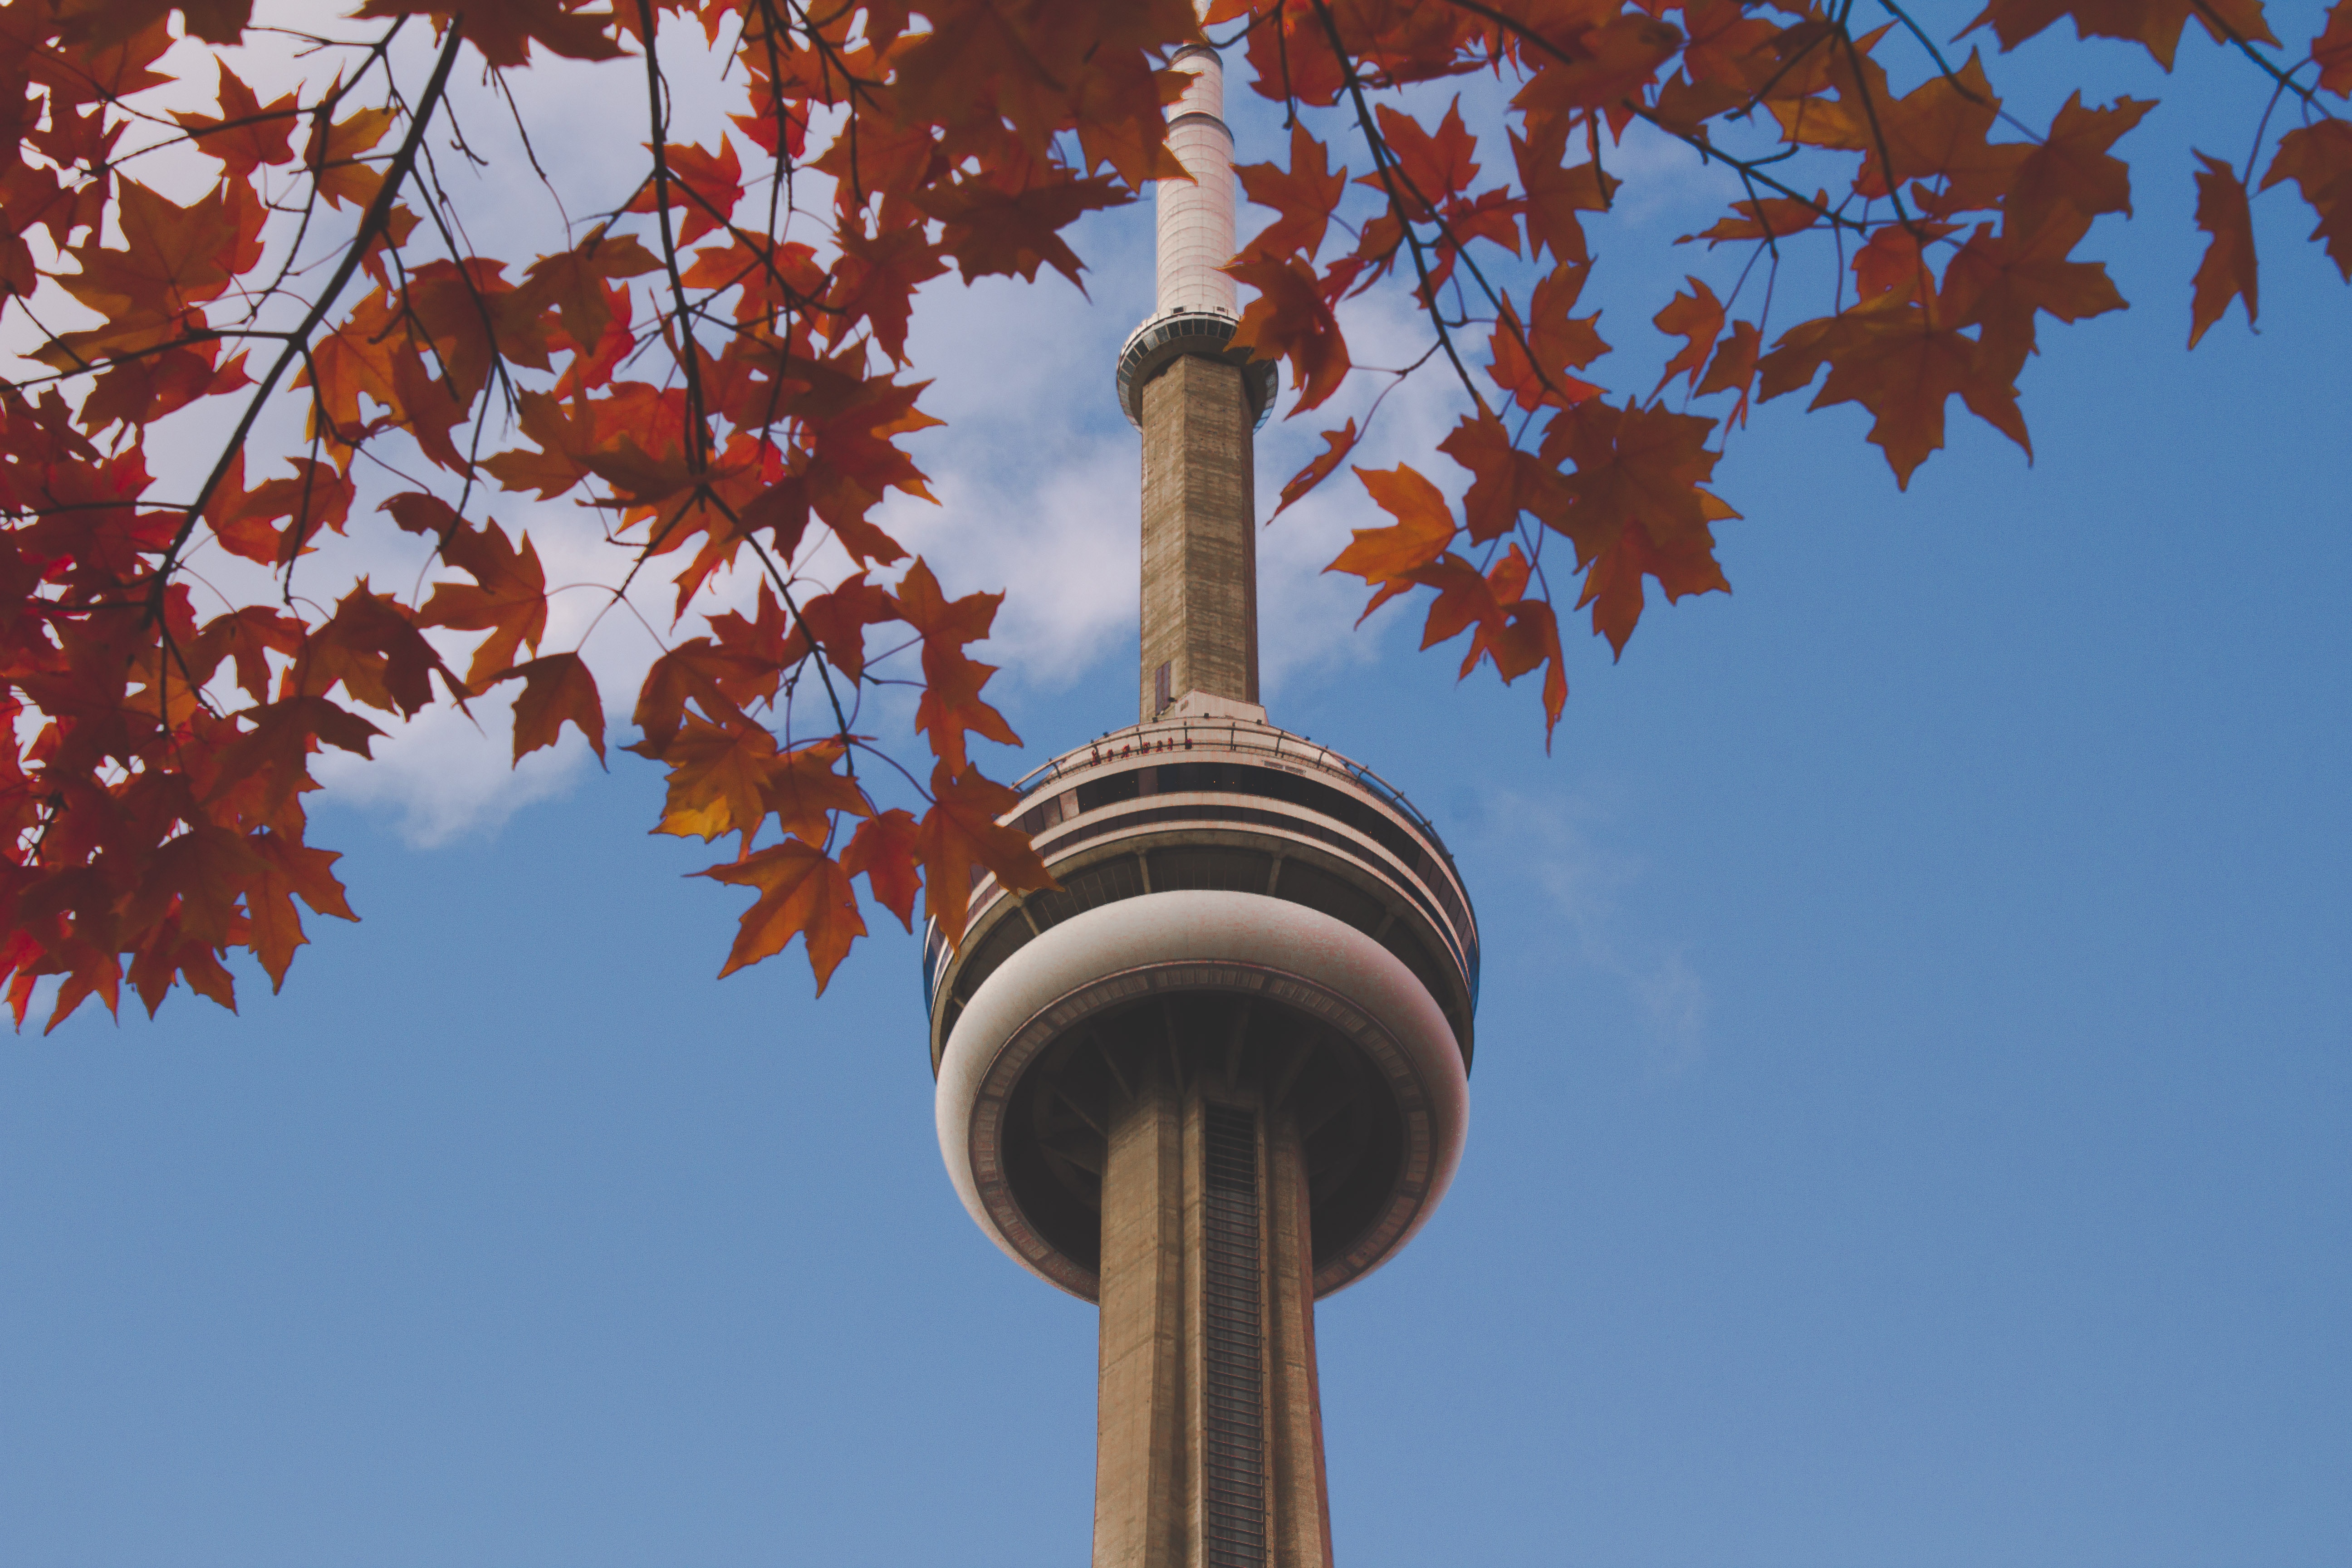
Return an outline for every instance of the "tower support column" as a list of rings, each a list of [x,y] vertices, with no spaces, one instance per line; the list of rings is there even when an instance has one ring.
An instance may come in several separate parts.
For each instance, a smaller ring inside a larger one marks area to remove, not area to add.
[[[1255,1085],[1181,1073],[1182,1053],[1152,1053],[1111,1112],[1103,1174],[1098,1441],[1094,1568],[1329,1568],[1331,1558],[1313,1336],[1312,1256],[1306,1163],[1295,1120],[1284,1108],[1266,1113]]]
[[[1255,555],[1254,421],[1239,367],[1218,359],[1189,354],[1177,358],[1142,389],[1141,717],[1148,721],[1171,702],[1194,690],[1245,703],[1258,703],[1258,647]]]

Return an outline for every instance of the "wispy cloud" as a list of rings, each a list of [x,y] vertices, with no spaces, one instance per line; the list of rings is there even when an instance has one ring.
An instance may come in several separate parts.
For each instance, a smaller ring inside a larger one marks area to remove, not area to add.
[[[1703,1058],[1709,1003],[1708,987],[1678,944],[1643,933],[1628,904],[1643,871],[1637,858],[1607,847],[1599,830],[1608,813],[1583,799],[1535,797],[1506,789],[1487,789],[1476,795],[1472,836],[1488,841],[1492,864],[1535,886],[1553,905],[1581,963],[1624,986],[1644,1024],[1644,1049],[1654,1069],[1675,1076],[1693,1069]]]

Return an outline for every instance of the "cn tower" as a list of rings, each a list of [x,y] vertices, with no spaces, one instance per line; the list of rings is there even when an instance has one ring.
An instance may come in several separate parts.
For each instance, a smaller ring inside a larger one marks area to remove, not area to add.
[[[1331,1552],[1314,1331],[1314,1301],[1377,1269],[1420,1229],[1441,1201],[1464,1148],[1479,956],[1466,889],[1434,827],[1364,766],[1269,723],[1259,700],[1253,437],[1274,398],[1275,371],[1230,349],[1238,317],[1234,281],[1217,269],[1234,251],[1234,180],[1218,56],[1195,45],[1172,61],[1191,80],[1171,111],[1170,140],[1192,179],[1158,186],[1158,309],[1130,337],[1117,363],[1117,395],[1142,436],[1140,722],[1057,758],[1023,780],[1013,822],[1030,834],[1060,886],[1024,896],[982,879],[960,945],[930,931],[924,957],[938,1131],[949,1174],[972,1217],[1001,1248],[1041,1279],[1100,1306],[1095,1568],[1325,1568]]]

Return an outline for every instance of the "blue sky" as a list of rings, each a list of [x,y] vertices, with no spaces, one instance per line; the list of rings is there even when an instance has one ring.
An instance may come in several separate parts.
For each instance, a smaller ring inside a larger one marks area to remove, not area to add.
[[[1445,1208],[1404,1256],[1318,1314],[1337,1555],[1347,1565],[2324,1564],[2352,1553],[2352,1175],[2344,1130],[2352,1115],[2352,542],[2343,479],[2352,304],[2290,200],[2264,202],[2262,333],[2233,315],[2186,356],[2190,146],[2242,148],[2243,103],[2203,116],[2166,106],[2135,137],[2137,217],[2100,232],[2131,311],[2046,334],[2025,389],[2037,462],[1955,412],[1953,445],[1898,495],[1854,411],[1764,407],[1718,473],[1746,519],[1719,530],[1735,593],[1652,610],[1620,666],[1577,647],[1569,712],[1547,757],[1531,693],[1454,681],[1399,622],[1349,633],[1350,593],[1312,571],[1372,509],[1342,488],[1266,536],[1273,717],[1370,763],[1436,817],[1475,894],[1486,952],[1469,1153]],[[155,1022],[93,1014],[0,1049],[0,1558],[28,1564],[1023,1564],[1084,1560],[1092,1492],[1094,1314],[1010,1266],[969,1224],[938,1166],[913,942],[881,934],[815,999],[799,953],[717,983],[739,900],[698,879],[698,847],[655,837],[656,770],[566,762],[510,798],[434,785],[468,766],[424,749],[388,790],[333,790],[316,814],[365,923],[319,921],[282,996],[248,975],[239,1018],[179,995]],[[925,328],[950,425],[929,458],[949,507],[907,524],[976,586],[1008,582],[1003,705],[1030,745],[1001,775],[1132,718],[1134,441],[1109,400],[1111,351],[1148,304],[1148,217],[1131,211],[1090,225],[1090,289],[983,288]],[[1637,357],[1657,297],[1603,268],[1604,333]],[[1696,227],[1704,184],[1669,172],[1626,241]],[[1260,461],[1269,497],[1308,437],[1276,427]],[[1442,426],[1397,420],[1406,453]]]

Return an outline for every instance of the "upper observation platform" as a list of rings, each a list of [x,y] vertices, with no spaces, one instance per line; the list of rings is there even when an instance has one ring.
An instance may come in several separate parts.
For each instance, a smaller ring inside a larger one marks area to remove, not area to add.
[[[1465,887],[1434,826],[1404,795],[1361,764],[1312,741],[1249,718],[1193,716],[1180,712],[1113,733],[1048,762],[1016,783],[1023,807],[1005,820],[1029,833],[1061,889],[1011,896],[986,874],[975,881],[965,940],[952,952],[934,925],[927,929],[923,973],[934,1069],[962,1005],[994,970],[1032,938],[1088,909],[1153,892],[1189,889],[1244,891],[1317,909],[1366,933],[1394,953],[1435,997],[1455,1037],[1465,1069],[1471,1064],[1480,958],[1475,919]]]

